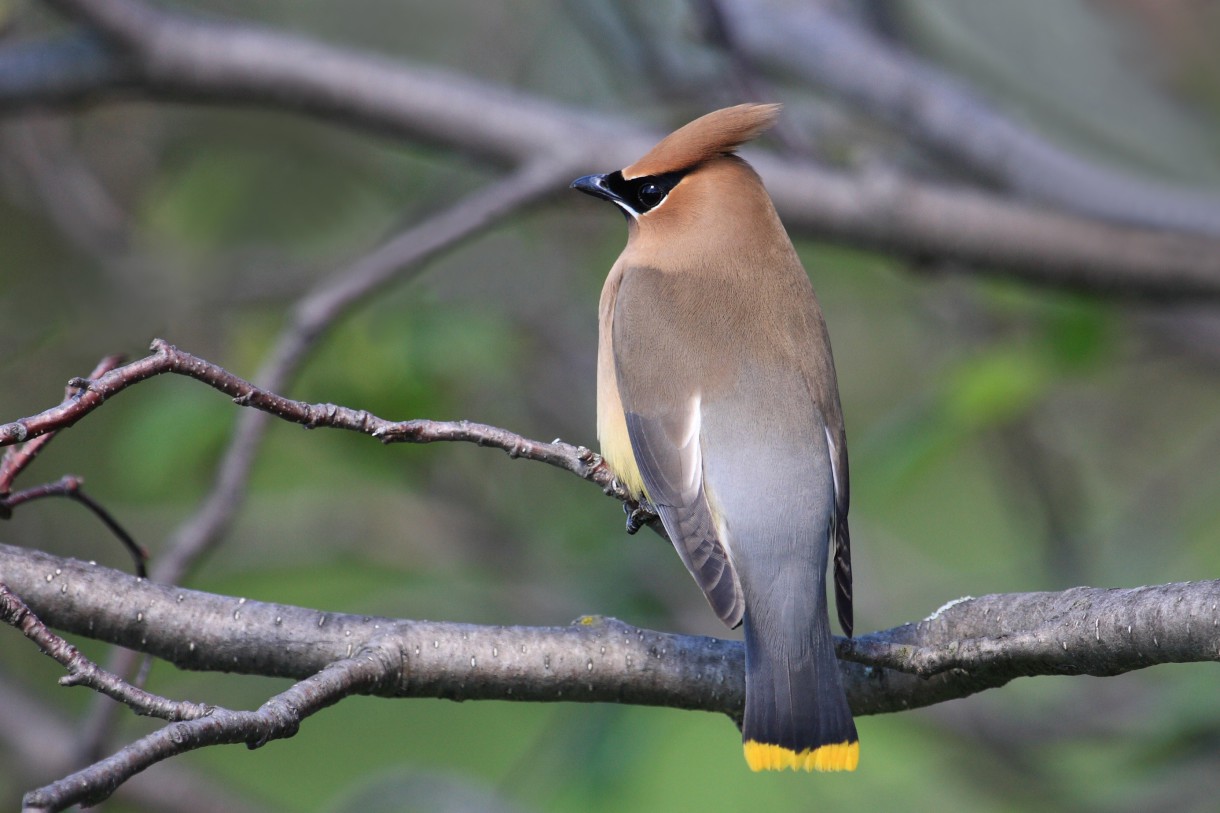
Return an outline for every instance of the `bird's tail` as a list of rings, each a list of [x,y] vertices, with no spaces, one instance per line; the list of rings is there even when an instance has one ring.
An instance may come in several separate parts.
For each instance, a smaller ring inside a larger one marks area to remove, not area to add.
[[[747,600],[744,622],[746,654],[746,693],[743,735],[745,758],[753,771],[793,769],[828,771],[851,771],[857,768],[859,751],[858,736],[841,682],[829,626],[825,595],[821,589],[807,589],[794,594],[780,588]],[[783,607],[772,606],[780,596]]]

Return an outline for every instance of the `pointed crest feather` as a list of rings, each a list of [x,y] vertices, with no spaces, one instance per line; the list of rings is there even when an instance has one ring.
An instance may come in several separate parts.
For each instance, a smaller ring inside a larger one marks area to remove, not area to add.
[[[751,140],[773,125],[782,106],[778,104],[743,104],[711,112],[683,126],[666,137],[638,161],[622,170],[623,177],[629,179],[687,169],[718,156],[731,153],[740,145]]]

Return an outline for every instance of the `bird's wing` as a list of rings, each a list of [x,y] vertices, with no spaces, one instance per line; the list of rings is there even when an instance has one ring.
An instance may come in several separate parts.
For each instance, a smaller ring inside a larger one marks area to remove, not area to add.
[[[660,272],[637,268],[625,275],[616,300],[613,343],[618,385],[633,454],[649,496],[678,553],[719,617],[731,628],[741,624],[744,602],[741,586],[704,488],[702,449],[700,443],[702,416],[701,385],[708,380],[708,372],[692,361],[692,343],[700,335],[697,324],[683,319],[684,331],[673,328],[683,304]]]

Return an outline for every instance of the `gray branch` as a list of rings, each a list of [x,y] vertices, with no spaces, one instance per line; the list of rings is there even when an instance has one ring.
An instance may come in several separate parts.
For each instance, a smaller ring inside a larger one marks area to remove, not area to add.
[[[160,10],[132,0],[56,0],[55,5],[102,31],[107,39],[59,40],[0,49],[0,111],[135,93],[150,97],[275,106],[463,151],[497,163],[516,166],[544,160],[602,170],[625,165],[649,148],[659,135],[624,120],[565,107],[521,92],[437,70],[383,58],[252,25],[200,20]],[[935,259],[956,270],[1001,272],[1040,283],[1104,292],[1155,297],[1214,297],[1220,295],[1220,240],[1203,235],[1175,234],[1041,209],[985,192],[941,186],[886,172],[851,173],[755,153],[753,160],[790,227],[807,233],[887,251],[919,261]]]
[[[737,718],[743,697],[743,651],[739,642],[642,630],[614,620],[586,616],[570,626],[538,628],[405,620],[342,614],[210,594],[148,582],[105,567],[0,544],[0,578],[49,626],[145,652],[184,668],[305,679],[375,643],[393,642],[392,673],[361,691],[382,696],[539,701],[617,702],[718,712]],[[837,643],[852,709],[862,715],[895,712],[946,701],[1004,685],[1015,677],[1042,675],[1114,675],[1159,664],[1220,660],[1220,580],[1123,589],[1076,588],[1056,593],[998,594],[953,602],[924,620]]]

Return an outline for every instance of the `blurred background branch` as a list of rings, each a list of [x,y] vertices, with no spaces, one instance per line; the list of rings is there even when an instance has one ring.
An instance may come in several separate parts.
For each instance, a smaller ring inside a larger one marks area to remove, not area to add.
[[[881,46],[824,10],[792,15],[753,9],[739,19],[722,9],[730,42],[759,53],[806,54],[818,79],[892,123],[917,122],[916,135],[958,133],[971,138],[951,145],[969,166],[999,175],[1022,198],[1033,188],[1040,197],[1098,217],[1126,221],[1126,226],[1031,207],[1019,199],[924,182],[890,168],[844,173],[805,160],[752,156],[786,222],[809,233],[886,250],[963,271],[990,268],[1036,282],[1086,290],[1160,297],[1215,297],[1220,288],[1220,200],[1134,180],[1055,150],[928,71],[894,54],[888,61],[875,58]],[[0,109],[55,104],[136,91],[155,98],[269,104],[392,133],[503,163],[519,164],[547,158],[565,166],[623,166],[657,139],[653,131],[486,83],[368,55],[252,25],[189,18],[129,0],[78,3],[59,0],[55,4],[101,30],[113,69],[96,70],[97,51],[48,42],[47,72],[21,71],[29,79],[0,86]],[[71,83],[75,93],[65,95],[63,75],[88,72],[94,86]],[[11,58],[17,68],[37,60],[23,47]],[[797,40],[770,41],[781,31]],[[1124,210],[1123,202],[1136,202],[1139,211]],[[1189,233],[1162,233],[1166,225]]]
[[[703,0],[704,13],[714,18],[724,44],[754,64],[795,76],[829,92],[925,148],[989,183],[1028,199],[1115,221],[1220,236],[1220,196],[1160,183],[1096,163],[1064,149],[1006,115],[957,80],[868,31],[835,3],[824,0],[798,3],[775,0],[749,5],[718,0]]]

